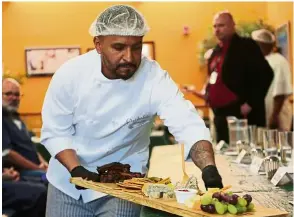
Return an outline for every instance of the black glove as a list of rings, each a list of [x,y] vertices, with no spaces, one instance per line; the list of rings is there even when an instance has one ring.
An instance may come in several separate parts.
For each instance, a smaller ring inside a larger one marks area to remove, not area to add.
[[[205,184],[206,189],[211,188],[223,188],[222,179],[216,167],[217,166],[211,165],[207,166],[202,170],[202,178]]]
[[[100,181],[100,177],[97,173],[91,172],[86,169],[82,166],[78,166],[73,169],[72,169],[70,173],[72,177],[80,177],[84,179],[93,181],[98,182]],[[79,186],[76,185],[75,187],[79,190],[83,190],[86,189],[86,188]]]

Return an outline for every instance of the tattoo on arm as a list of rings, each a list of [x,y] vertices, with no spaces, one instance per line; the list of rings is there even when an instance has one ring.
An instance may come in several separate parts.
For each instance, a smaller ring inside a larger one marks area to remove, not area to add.
[[[190,155],[193,161],[199,169],[203,170],[202,169],[209,165],[215,165],[214,153],[213,150],[212,145],[211,143],[207,141],[202,140],[200,141],[199,141],[193,145],[190,151]]]

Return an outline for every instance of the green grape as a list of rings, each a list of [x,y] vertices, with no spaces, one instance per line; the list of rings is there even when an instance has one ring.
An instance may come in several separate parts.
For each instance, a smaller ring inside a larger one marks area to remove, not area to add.
[[[248,207],[247,205],[247,210],[250,211],[252,211],[254,208],[254,204],[253,203],[249,203]]]
[[[212,198],[211,204],[216,204],[214,203],[218,202],[220,201],[216,198]]]
[[[234,214],[234,215],[237,214],[238,210],[237,209],[234,205],[230,204],[229,203],[228,208],[229,213]]]
[[[226,213],[228,209],[228,205],[226,203],[222,203],[224,207],[225,213]]]
[[[247,207],[246,206],[244,207],[244,206],[240,208],[242,208],[242,212],[246,212],[247,211]]]
[[[243,209],[242,206],[241,206],[239,204],[235,205],[235,206],[237,210],[237,213],[243,213]]]
[[[247,203],[247,201],[243,198],[239,197],[238,199],[238,203],[237,204],[243,207],[246,207]]]
[[[204,194],[200,199],[202,205],[207,205],[211,204],[212,200],[212,195],[210,194]]]
[[[217,213],[222,215],[223,214],[225,213],[225,209],[223,204],[220,202],[216,202],[215,204],[215,208]]]
[[[233,194],[233,192],[232,191],[228,191],[226,194],[230,196],[234,195]]]

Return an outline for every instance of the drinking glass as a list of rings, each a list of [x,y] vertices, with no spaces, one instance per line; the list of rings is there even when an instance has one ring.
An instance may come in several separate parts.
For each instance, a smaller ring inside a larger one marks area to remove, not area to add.
[[[249,125],[248,128],[248,132],[249,142],[251,147],[254,148],[257,146],[257,126],[255,125]]]
[[[274,129],[269,129],[271,130],[264,130],[263,133],[263,137],[264,151],[266,156],[273,156],[278,154],[278,130]]]
[[[264,144],[263,131],[267,129],[263,127],[257,127],[257,142],[256,146],[261,149],[263,150],[264,148]]]
[[[248,130],[248,128],[247,119],[238,119],[234,117],[229,117],[227,118],[229,133],[229,150],[239,152],[241,147],[240,148],[238,144],[244,144],[249,145]]]
[[[289,163],[291,161],[293,149],[293,132],[291,131],[289,132],[279,132],[278,134],[280,149],[280,154],[282,163],[285,164]]]

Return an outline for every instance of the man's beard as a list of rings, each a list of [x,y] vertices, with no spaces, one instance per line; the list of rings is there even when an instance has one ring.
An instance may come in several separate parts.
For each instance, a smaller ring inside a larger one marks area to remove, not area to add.
[[[3,103],[3,107],[10,112],[17,112],[19,107],[19,105],[14,106],[5,104],[6,103]]]

